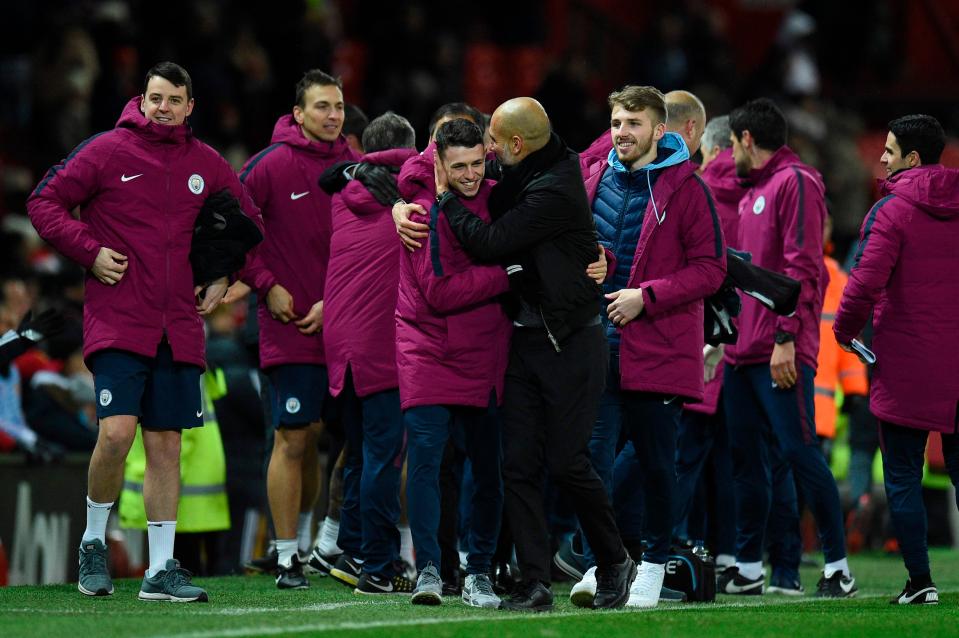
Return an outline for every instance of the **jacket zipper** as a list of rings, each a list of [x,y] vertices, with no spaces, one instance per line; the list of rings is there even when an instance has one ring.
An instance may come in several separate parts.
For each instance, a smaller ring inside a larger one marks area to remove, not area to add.
[[[556,352],[560,354],[561,349],[559,344],[552,333],[547,323],[541,306],[539,306],[540,315],[544,325],[548,338],[553,346]]]
[[[167,313],[169,302],[170,276],[170,215],[171,203],[170,176],[169,163],[166,173],[166,184],[167,208],[165,217],[166,235],[165,266],[165,282],[164,307],[162,315],[163,334],[163,338],[169,341],[167,331]]]

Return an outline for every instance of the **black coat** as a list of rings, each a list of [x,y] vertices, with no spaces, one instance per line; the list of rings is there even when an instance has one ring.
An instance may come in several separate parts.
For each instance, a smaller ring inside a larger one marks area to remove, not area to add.
[[[585,274],[587,266],[598,259],[598,240],[576,153],[568,149],[558,135],[552,134],[546,146],[530,155],[517,165],[503,168],[503,179],[493,188],[489,202],[492,223],[488,224],[473,214],[454,197],[445,199],[443,208],[453,231],[467,252],[480,262],[523,265],[524,277],[521,294],[528,307],[539,310],[544,324],[555,346],[578,328],[597,318],[600,312],[601,287]]]

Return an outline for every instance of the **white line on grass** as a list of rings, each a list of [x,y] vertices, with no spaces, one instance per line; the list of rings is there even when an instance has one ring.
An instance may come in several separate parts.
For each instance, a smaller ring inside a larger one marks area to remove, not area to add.
[[[157,634],[146,638],[243,638],[249,636],[261,636],[300,633],[320,633],[343,630],[359,630],[406,626],[420,626],[482,622],[503,622],[517,620],[541,619],[546,620],[557,618],[588,615],[598,613],[606,615],[708,611],[718,609],[739,609],[746,608],[767,609],[781,605],[814,604],[822,602],[840,604],[840,600],[795,597],[790,599],[785,597],[772,604],[756,602],[726,602],[706,604],[664,604],[652,609],[642,610],[621,609],[617,610],[595,611],[590,610],[546,613],[547,614],[503,612],[499,615],[481,615],[465,617],[431,617],[360,622],[353,621],[334,623],[306,623],[295,625],[278,626],[274,623],[266,626],[251,626],[228,629],[215,629],[190,632]],[[858,599],[886,598],[886,594],[858,596]],[[850,599],[843,599],[846,604],[850,604]]]
[[[360,602],[343,602],[341,603],[321,603],[308,605],[301,607],[252,607],[214,608],[191,605],[190,610],[192,616],[240,616],[267,613],[280,613],[294,611],[298,613],[321,612],[365,604]],[[111,610],[86,608],[52,609],[24,608],[0,609],[4,613],[35,613],[73,615],[140,615],[150,611],[167,611],[171,609],[161,601],[148,603],[142,609]]]

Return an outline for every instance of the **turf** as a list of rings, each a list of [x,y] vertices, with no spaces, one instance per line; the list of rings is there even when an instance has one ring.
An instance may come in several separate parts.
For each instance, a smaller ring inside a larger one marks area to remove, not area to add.
[[[91,638],[129,636],[140,638],[182,638],[333,635],[342,636],[516,637],[655,636],[709,638],[715,637],[774,636],[788,638],[839,636],[923,636],[959,636],[959,551],[934,549],[930,555],[942,603],[934,607],[897,607],[886,601],[901,588],[905,574],[899,558],[876,555],[857,555],[850,560],[860,588],[859,599],[838,601],[768,596],[757,598],[719,596],[715,604],[663,605],[652,611],[589,611],[571,607],[566,596],[570,585],[556,585],[557,601],[555,613],[530,615],[467,608],[456,599],[446,599],[441,607],[412,607],[404,596],[369,600],[326,578],[313,578],[310,591],[277,592],[270,577],[260,576],[196,579],[211,592],[210,604],[147,603],[136,600],[139,580],[118,580],[113,597],[87,598],[78,593],[74,585],[30,586],[0,588],[0,636]],[[803,581],[808,590],[813,590],[819,573],[813,568],[803,568]]]

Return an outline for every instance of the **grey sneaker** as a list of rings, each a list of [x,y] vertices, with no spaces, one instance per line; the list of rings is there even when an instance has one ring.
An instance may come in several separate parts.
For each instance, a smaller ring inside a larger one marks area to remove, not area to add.
[[[416,586],[411,596],[411,603],[417,605],[440,605],[442,601],[442,582],[437,569],[432,563],[428,563],[426,567],[421,571],[417,580]]]
[[[466,605],[476,607],[498,609],[501,603],[501,599],[494,592],[492,583],[488,575],[484,574],[467,574],[462,594],[462,600]]]
[[[199,587],[192,585],[190,572],[182,568],[177,560],[169,559],[166,563],[166,569],[159,572],[153,577],[144,576],[138,598],[142,600],[166,600],[176,602],[208,602],[208,597],[206,591]]]
[[[79,578],[78,587],[79,591],[88,596],[105,596],[113,594],[114,588],[108,570],[108,550],[102,541],[97,539],[82,543],[79,549]]]

